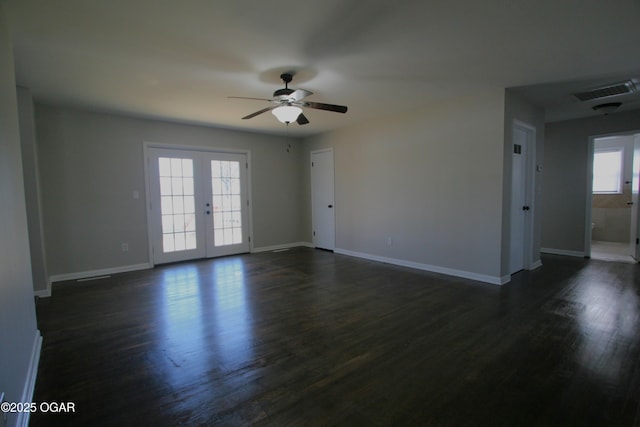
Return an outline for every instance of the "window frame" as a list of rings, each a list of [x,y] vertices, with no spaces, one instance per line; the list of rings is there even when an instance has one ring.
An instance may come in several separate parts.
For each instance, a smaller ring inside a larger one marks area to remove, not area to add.
[[[593,173],[592,194],[597,195],[610,195],[623,194],[624,174],[624,147],[608,147],[606,148],[600,148],[594,150],[593,168]],[[596,155],[604,153],[619,153],[620,157],[619,167],[618,171],[618,175],[617,190],[612,190],[596,191],[595,187],[596,175]]]

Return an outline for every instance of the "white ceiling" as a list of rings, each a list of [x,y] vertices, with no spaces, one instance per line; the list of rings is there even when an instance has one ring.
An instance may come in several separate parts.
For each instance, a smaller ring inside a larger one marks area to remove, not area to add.
[[[30,88],[36,101],[106,111],[270,133],[284,132],[286,127],[268,113],[243,121],[241,117],[270,105],[266,102],[231,99],[227,96],[269,98],[274,90],[283,87],[278,75],[289,70],[297,72],[291,87],[307,89],[315,93],[307,99],[350,106],[346,114],[306,109],[310,125],[291,125],[288,132],[294,135],[312,134],[429,105],[457,96],[474,87],[500,88],[517,87],[520,94],[547,108],[548,120],[595,113],[569,95],[576,90],[590,89],[599,84],[640,77],[640,0],[425,0],[421,1],[353,0],[6,0],[10,28],[13,36],[17,83]],[[640,107],[629,100],[621,109]]]

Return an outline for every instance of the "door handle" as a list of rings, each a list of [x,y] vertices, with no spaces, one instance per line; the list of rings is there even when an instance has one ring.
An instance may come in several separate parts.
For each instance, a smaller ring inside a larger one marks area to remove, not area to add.
[[[331,205],[328,205],[328,208],[333,208],[333,205],[329,204]]]
[[[633,201],[630,201],[626,202],[626,204],[630,206],[634,204]]]
[[[522,209],[524,211],[529,211],[530,209],[530,207],[528,206],[523,206]]]

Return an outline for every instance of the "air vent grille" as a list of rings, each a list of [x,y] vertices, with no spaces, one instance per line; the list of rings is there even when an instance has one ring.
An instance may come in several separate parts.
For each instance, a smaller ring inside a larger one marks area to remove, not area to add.
[[[631,81],[626,81],[628,82],[619,83],[587,91],[573,94],[575,97],[582,101],[587,101],[619,95],[627,94],[635,92],[635,84]]]

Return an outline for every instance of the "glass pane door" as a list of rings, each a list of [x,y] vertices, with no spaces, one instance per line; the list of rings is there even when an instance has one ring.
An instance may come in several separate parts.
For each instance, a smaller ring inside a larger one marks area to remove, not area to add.
[[[154,148],[149,148],[147,152],[149,189],[149,218],[153,258],[155,264],[246,252],[250,251],[248,226],[247,167],[246,154],[236,154]]]
[[[211,193],[211,219],[208,223],[209,231],[209,236],[207,240],[208,250],[208,256],[216,256],[249,251],[249,245],[247,227],[247,198],[246,183],[247,177],[246,164],[246,156],[238,154],[212,153],[208,164],[210,172]]]
[[[153,260],[156,264],[201,258],[206,255],[206,247],[204,227],[204,212],[198,208],[202,202],[202,198],[198,193],[202,191],[198,176],[198,168],[199,157],[197,152],[153,148],[148,150],[149,210],[149,217]]]

